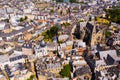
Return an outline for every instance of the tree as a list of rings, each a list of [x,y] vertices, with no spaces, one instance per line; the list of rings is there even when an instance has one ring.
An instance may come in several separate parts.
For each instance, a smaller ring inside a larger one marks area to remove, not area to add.
[[[95,16],[94,20],[97,21],[97,17]]]
[[[26,15],[23,19],[22,17],[18,20],[21,22],[22,22],[28,19],[28,17]]]
[[[49,39],[52,39],[52,36],[50,30],[47,30],[46,34],[47,34]]]
[[[58,35],[58,27],[57,26],[53,26],[50,30],[50,32],[52,36],[53,37]]]
[[[56,50],[52,52],[55,54],[57,54],[59,52]]]
[[[53,37],[58,35],[58,27],[57,26],[53,26],[51,29],[46,31],[47,32],[42,33],[42,34],[44,37],[45,41],[52,41],[52,39]]]
[[[106,37],[110,37],[111,36],[111,32],[107,31],[106,30],[105,35]]]
[[[28,18],[29,17],[25,16],[24,20],[27,20]]]
[[[33,22],[33,20],[30,20],[30,22]]]
[[[4,22],[5,20],[8,24],[9,23],[9,19],[5,19]]]
[[[73,3],[77,3],[77,0],[69,0],[69,2]]]
[[[26,80],[34,80],[34,75],[31,75],[29,79]]]
[[[67,65],[65,65],[61,71],[58,73],[63,77],[69,77],[70,79],[71,75],[70,73],[71,71],[71,67],[68,63]]]
[[[116,8],[112,8],[114,9],[109,9],[105,10],[106,12],[106,18],[110,21],[118,23],[120,23],[120,9]]]
[[[54,13],[54,9],[52,9],[51,8],[50,13]]]
[[[44,36],[44,40],[47,41],[51,41],[52,40],[52,36],[51,35],[50,30],[48,30],[45,32],[41,34]]]
[[[66,26],[70,26],[70,23],[66,22]]]
[[[58,45],[59,44],[63,43],[63,41],[58,41]]]
[[[63,2],[63,0],[56,0],[56,2]]]
[[[64,23],[63,23],[60,25],[66,27],[71,25],[69,24],[71,23],[66,22]]]
[[[19,21],[22,22],[25,20],[22,18],[20,18]]]

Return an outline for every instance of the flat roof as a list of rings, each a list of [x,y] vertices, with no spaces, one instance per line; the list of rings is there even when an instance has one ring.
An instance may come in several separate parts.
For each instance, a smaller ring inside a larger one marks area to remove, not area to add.
[[[8,55],[0,55],[0,63],[8,62],[9,60],[9,59]]]

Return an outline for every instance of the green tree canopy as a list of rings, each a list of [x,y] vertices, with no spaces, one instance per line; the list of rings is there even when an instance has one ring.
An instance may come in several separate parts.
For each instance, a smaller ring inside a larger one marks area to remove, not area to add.
[[[20,18],[19,21],[22,22],[25,20],[22,18]]]
[[[52,36],[53,37],[58,35],[58,27],[57,26],[53,26],[50,30],[50,32]]]
[[[22,22],[28,19],[28,17],[26,16],[24,18],[22,17],[18,20],[21,22]]]
[[[28,18],[29,17],[25,16],[24,20],[27,20]]]
[[[67,65],[65,65],[61,71],[58,73],[63,77],[69,77],[70,79],[71,75],[70,73],[71,71],[71,67],[68,63]]]
[[[105,35],[106,37],[110,37],[111,36],[111,32],[107,31],[106,30]]]
[[[57,54],[59,52],[56,50],[52,52],[55,54]]]
[[[46,31],[43,33],[42,34],[44,37],[45,41],[52,41],[52,39],[53,37],[58,35],[58,27],[57,26],[53,26],[52,28],[51,26],[51,29]]]
[[[50,13],[54,13],[54,9],[52,9],[51,8]]]
[[[29,79],[26,80],[34,80],[34,75],[31,75]]]
[[[62,23],[61,26],[66,26],[64,27],[70,26],[70,23],[66,22],[64,23]]]
[[[113,22],[120,23],[120,9],[118,8],[112,8],[114,9],[109,9],[105,10],[106,12],[106,18],[111,21]]]

